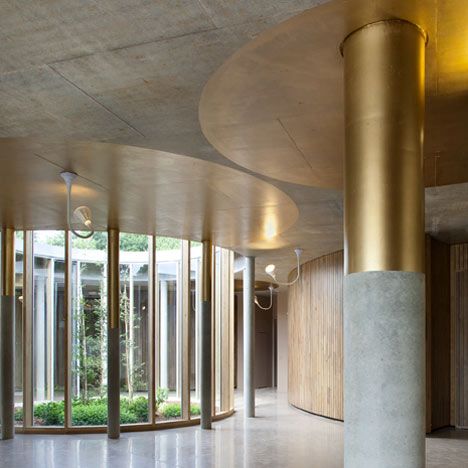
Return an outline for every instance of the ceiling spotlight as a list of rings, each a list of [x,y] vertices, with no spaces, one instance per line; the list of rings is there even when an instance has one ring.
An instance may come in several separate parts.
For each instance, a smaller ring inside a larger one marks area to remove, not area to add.
[[[295,248],[294,251],[296,256],[297,262],[297,273],[296,277],[292,282],[282,283],[277,281],[275,272],[276,268],[274,264],[270,264],[265,268],[265,272],[274,279],[279,285],[288,286],[289,286],[297,282],[300,277],[300,257],[303,251],[303,250],[299,248]]]
[[[256,295],[254,297],[254,302],[256,305],[258,307],[263,310],[270,310],[273,304],[273,293],[274,289],[273,285],[269,285],[268,290],[269,288],[270,296],[270,301],[268,307],[264,307],[260,304]]]
[[[85,239],[90,238],[94,233],[92,226],[92,220],[91,211],[89,207],[85,206],[80,206],[74,210],[74,217],[78,219],[89,230],[89,234],[81,234],[75,231],[71,226],[70,216],[71,206],[71,197],[72,187],[73,183],[77,176],[77,173],[69,172],[65,171],[60,174],[66,185],[67,189],[67,224],[69,229],[72,233],[78,237]]]
[[[89,229],[91,229],[92,225],[91,214],[91,210],[86,206],[80,206],[74,210],[74,217],[87,227]]]

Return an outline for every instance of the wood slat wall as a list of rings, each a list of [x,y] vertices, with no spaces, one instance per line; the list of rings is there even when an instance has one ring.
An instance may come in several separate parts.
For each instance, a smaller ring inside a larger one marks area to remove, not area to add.
[[[289,288],[288,323],[289,374],[288,391],[289,401],[292,405],[313,413],[337,419],[343,420],[343,322],[342,297],[343,275],[343,252],[339,251],[322,257],[302,265],[301,280]],[[427,323],[426,338],[427,362],[427,432],[450,424],[451,385],[450,380],[451,352],[450,285],[450,246],[427,237],[426,260],[428,266],[426,281]],[[467,309],[465,341],[457,348],[468,351],[468,243],[463,251],[454,245],[459,267],[466,267],[465,285],[463,290],[452,292]],[[468,395],[468,370],[466,376],[467,388],[457,390],[460,395]],[[468,411],[468,400],[465,405]]]
[[[451,390],[450,375],[450,349],[451,345],[450,316],[450,246],[427,236],[426,241],[426,385],[427,394],[426,428],[428,432],[450,425],[450,394]]]
[[[301,279],[290,288],[288,305],[289,367],[288,397],[291,404],[307,411],[336,419],[343,420],[343,323],[342,300],[343,274],[343,252],[339,251],[311,261],[301,266]]]
[[[458,427],[468,428],[468,244],[451,245],[451,333],[452,337],[451,344],[451,424]]]

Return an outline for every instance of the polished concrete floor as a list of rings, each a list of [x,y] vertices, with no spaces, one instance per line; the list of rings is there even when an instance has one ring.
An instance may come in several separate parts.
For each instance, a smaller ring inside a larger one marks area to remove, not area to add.
[[[214,467],[218,468],[241,467],[310,467],[325,468],[342,466],[343,428],[341,423],[320,418],[289,407],[283,397],[270,390],[259,390],[257,394],[257,418],[244,421],[241,409],[234,417],[215,423],[212,431],[201,431],[198,427],[139,433],[124,433],[119,441],[109,441],[105,435],[59,435],[55,436],[19,435],[13,440],[0,442],[0,468],[40,468],[99,468],[103,467],[122,468],[171,467]],[[427,439],[427,467],[454,468],[468,467],[468,431],[442,431]],[[241,401],[236,404],[241,408]]]

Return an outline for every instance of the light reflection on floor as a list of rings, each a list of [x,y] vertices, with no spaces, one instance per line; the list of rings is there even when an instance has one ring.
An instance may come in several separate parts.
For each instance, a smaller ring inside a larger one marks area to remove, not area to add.
[[[234,417],[215,423],[212,431],[202,431],[197,427],[150,432],[124,433],[119,441],[109,441],[105,435],[62,435],[52,436],[30,435],[17,435],[14,441],[0,441],[0,467],[5,468],[39,467],[44,468],[93,468],[110,467],[114,468],[179,467],[201,468],[210,467],[222,468],[239,467],[300,467],[337,468],[342,466],[343,430],[342,423],[320,418],[289,407],[282,396],[271,390],[259,390],[257,394],[257,418],[244,421],[241,409]],[[443,431],[427,439],[428,467],[452,468],[468,467],[468,432]]]

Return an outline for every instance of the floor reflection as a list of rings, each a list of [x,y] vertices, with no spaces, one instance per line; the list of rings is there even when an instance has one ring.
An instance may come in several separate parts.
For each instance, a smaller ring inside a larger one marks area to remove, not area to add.
[[[45,468],[93,468],[110,467],[114,468],[179,467],[201,468],[210,467],[234,468],[269,467],[304,467],[337,468],[343,465],[343,424],[311,415],[288,406],[284,398],[271,390],[259,390],[257,394],[257,418],[244,420],[241,409],[243,404],[238,398],[235,406],[241,410],[234,416],[226,420],[214,423],[212,431],[202,431],[197,427],[149,432],[123,433],[120,440],[110,442],[104,434],[94,435],[59,435],[55,436],[19,435],[13,440],[0,442],[0,465],[4,468],[40,467]],[[440,431],[427,439],[428,467],[460,468],[468,465],[468,432],[452,431]]]

